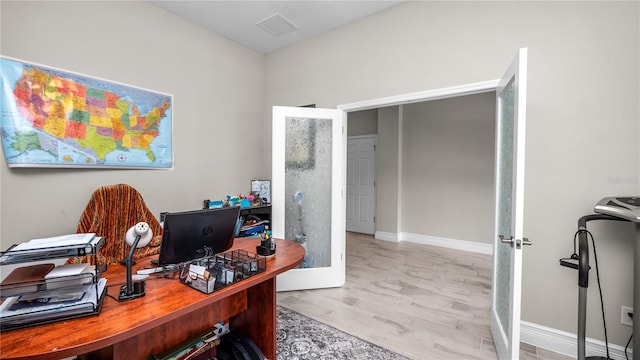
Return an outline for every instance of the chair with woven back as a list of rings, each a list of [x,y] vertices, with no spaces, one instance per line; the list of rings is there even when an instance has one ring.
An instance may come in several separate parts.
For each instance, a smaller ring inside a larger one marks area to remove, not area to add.
[[[98,236],[105,237],[106,241],[98,253],[97,260],[99,264],[116,264],[127,257],[131,248],[124,241],[128,229],[140,222],[146,222],[153,233],[153,238],[148,245],[134,250],[133,259],[145,257],[159,253],[162,236],[162,229],[157,219],[146,205],[140,193],[130,185],[124,184],[114,184],[100,187],[94,191],[79,220],[76,233],[94,233]],[[73,257],[68,259],[67,263],[87,262],[86,257]]]

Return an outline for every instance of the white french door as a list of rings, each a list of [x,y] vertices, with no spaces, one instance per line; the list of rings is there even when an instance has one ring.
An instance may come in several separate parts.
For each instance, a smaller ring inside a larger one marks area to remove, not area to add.
[[[346,136],[343,129],[345,114],[342,110],[299,107],[285,107],[275,106],[273,110],[273,142],[272,193],[272,229],[274,237],[294,240],[301,244],[307,252],[302,265],[278,276],[276,283],[279,291],[343,286],[345,279],[344,173]]]
[[[522,250],[524,245],[530,245],[523,233],[523,221],[525,140],[527,65],[527,49],[521,49],[500,81],[496,91],[496,201],[494,257],[491,320],[491,331],[499,359],[519,359],[521,302],[522,260]]]

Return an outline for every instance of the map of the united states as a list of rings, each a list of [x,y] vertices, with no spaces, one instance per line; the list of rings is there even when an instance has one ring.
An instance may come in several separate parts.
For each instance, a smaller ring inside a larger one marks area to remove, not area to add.
[[[9,94],[5,91],[2,100],[10,110],[14,104],[14,114],[2,108],[2,118],[3,143],[8,142],[4,147],[6,160],[22,157],[26,159],[33,150],[44,151],[62,165],[67,162],[79,165],[83,163],[97,165],[118,162],[124,166],[147,165],[127,163],[132,160],[154,164],[159,156],[170,158],[170,133],[169,138],[158,142],[154,148],[150,145],[161,135],[161,124],[169,115],[170,97],[154,96],[154,100],[138,101],[129,94],[145,94],[141,91],[88,78],[85,82],[81,76],[69,77],[59,71],[48,71],[45,67],[21,66],[22,75],[16,74]],[[15,125],[26,120],[28,128]],[[3,87],[7,91],[7,80],[5,76]],[[147,160],[141,158],[143,153]],[[141,154],[136,158],[135,153]],[[7,99],[10,94],[12,99]]]

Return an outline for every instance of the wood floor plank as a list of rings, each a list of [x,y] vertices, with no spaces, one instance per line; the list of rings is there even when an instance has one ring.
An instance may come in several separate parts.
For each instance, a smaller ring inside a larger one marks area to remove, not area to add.
[[[444,248],[404,242],[398,243],[376,240],[372,236],[347,232],[346,281],[344,287],[336,288],[281,292],[277,294],[277,303],[302,314],[412,359],[497,359],[490,331],[492,256]],[[571,359],[562,355],[524,344],[521,350],[521,359]]]

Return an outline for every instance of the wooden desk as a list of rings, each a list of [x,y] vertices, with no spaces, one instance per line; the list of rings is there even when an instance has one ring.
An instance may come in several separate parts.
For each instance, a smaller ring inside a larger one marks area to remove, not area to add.
[[[109,297],[105,298],[101,313],[97,315],[4,332],[0,336],[0,358],[5,359],[57,359],[83,354],[89,354],[88,358],[143,359],[211,329],[214,324],[229,318],[231,329],[240,331],[253,339],[268,359],[275,359],[276,305],[275,284],[277,275],[294,267],[302,261],[305,251],[300,245],[292,241],[278,239],[276,255],[267,259],[266,271],[208,295],[184,285],[177,279],[154,279],[146,281],[146,296],[121,303]],[[120,285],[126,281],[125,266],[112,265],[104,275],[108,280],[109,294],[117,298]],[[253,253],[260,240],[255,238],[236,238],[233,249],[244,249]],[[144,264],[142,259],[134,269]]]

